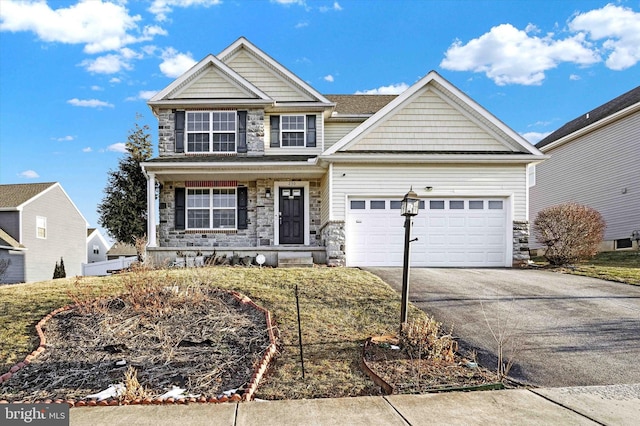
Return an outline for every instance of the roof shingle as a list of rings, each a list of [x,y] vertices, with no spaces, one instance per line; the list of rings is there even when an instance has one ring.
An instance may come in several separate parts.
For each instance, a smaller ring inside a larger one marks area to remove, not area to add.
[[[0,208],[14,208],[19,206],[42,192],[52,186],[56,184],[56,182],[49,182],[47,183],[15,184],[6,184],[0,185]]]
[[[537,143],[535,147],[540,148],[550,144],[555,141],[573,133],[591,124],[601,120],[626,108],[636,103],[640,102],[640,86],[631,90],[600,106],[584,114],[573,120],[568,122],[558,129]]]

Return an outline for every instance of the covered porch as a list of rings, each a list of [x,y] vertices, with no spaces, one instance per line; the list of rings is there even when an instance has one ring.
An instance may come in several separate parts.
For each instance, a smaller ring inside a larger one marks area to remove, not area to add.
[[[241,258],[263,254],[266,265],[275,266],[283,256],[303,255],[311,257],[314,263],[326,264],[326,254],[321,235],[322,180],[325,170],[309,158],[300,156],[256,157],[217,157],[212,158],[190,157],[154,159],[142,165],[148,180],[148,252],[156,263],[173,263],[178,253],[227,256]]]

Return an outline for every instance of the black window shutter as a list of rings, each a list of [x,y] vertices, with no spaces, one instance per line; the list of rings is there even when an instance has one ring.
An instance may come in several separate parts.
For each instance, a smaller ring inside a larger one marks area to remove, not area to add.
[[[175,111],[175,153],[184,153],[184,140],[185,118],[185,111]]]
[[[175,188],[175,230],[184,230],[185,228],[185,195],[185,188]]]
[[[307,115],[306,117],[307,123],[306,147],[316,147],[316,115]]]
[[[237,153],[246,153],[247,151],[246,131],[247,125],[247,111],[237,111],[238,119],[238,136]]]
[[[237,229],[247,229],[248,225],[247,211],[248,203],[248,187],[237,187],[237,221],[238,219]]]
[[[275,148],[280,147],[280,142],[279,138],[280,134],[280,116],[276,115],[270,116],[271,138],[270,143],[270,147]]]

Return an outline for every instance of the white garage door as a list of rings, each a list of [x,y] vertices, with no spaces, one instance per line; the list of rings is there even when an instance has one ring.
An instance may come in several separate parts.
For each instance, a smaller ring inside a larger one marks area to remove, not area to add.
[[[419,238],[411,244],[411,266],[448,267],[495,267],[510,266],[510,256],[507,258],[507,213],[508,203],[503,199],[434,199],[421,200],[419,214],[413,218],[412,238]],[[348,209],[346,246],[347,266],[402,266],[404,246],[404,218],[400,214],[400,201],[385,199],[357,199],[353,198],[348,200]]]

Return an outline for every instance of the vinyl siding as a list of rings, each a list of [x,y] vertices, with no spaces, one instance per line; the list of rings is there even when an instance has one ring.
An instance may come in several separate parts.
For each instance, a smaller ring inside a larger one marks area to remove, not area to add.
[[[20,242],[20,213],[17,211],[6,211],[4,212],[0,212],[0,227],[7,233],[17,241]]]
[[[361,123],[359,122],[329,122],[325,121],[325,125],[324,128],[325,132],[324,137],[324,149],[327,150],[328,149]]]
[[[320,194],[321,198],[320,211],[320,220],[321,226],[327,223],[330,219],[330,172],[328,169],[321,180]]]
[[[239,74],[272,98],[280,102],[303,101],[314,101],[316,100],[298,90],[290,83],[285,80],[279,73],[274,70],[269,68],[258,59],[251,56],[246,51],[242,50],[225,62],[229,66]]]
[[[628,238],[634,229],[640,229],[640,178],[638,170],[640,163],[640,113],[635,113],[572,141],[546,152],[551,158],[536,166],[536,185],[531,188],[531,202],[530,219],[532,223],[539,211],[544,208],[566,202],[575,202],[589,206],[599,211],[606,222],[605,240]],[[540,247],[536,242],[535,247]]]
[[[87,243],[87,263],[98,262],[107,260],[107,255],[108,247],[105,246],[98,235],[94,235]],[[99,253],[94,255],[93,248],[94,244],[99,247]]]
[[[333,177],[333,220],[345,220],[345,204],[347,196],[380,197],[402,197],[411,187],[422,198],[440,197],[501,196],[510,195],[513,199],[513,220],[526,220],[526,165],[506,165],[502,166],[482,165],[473,166],[437,165],[388,165],[383,166],[334,164]],[[433,187],[433,191],[427,192],[423,189],[427,186]]]
[[[255,98],[256,96],[239,88],[224,75],[219,71],[213,67],[209,67],[206,72],[201,75],[190,85],[175,95],[174,99],[197,98],[204,98],[208,99],[213,98]]]
[[[271,133],[270,116],[266,115],[264,119],[264,125],[265,129],[264,133],[265,143],[264,141],[265,155],[319,155],[322,151],[321,143],[323,135],[322,117],[321,114],[316,114],[316,147],[311,148],[303,147],[282,147],[274,148],[270,147]],[[299,113],[294,115],[312,115],[310,114]]]
[[[78,212],[60,187],[56,186],[24,206],[22,214],[22,229],[23,237],[21,242],[27,249],[25,260],[27,265],[25,281],[29,282],[47,280],[52,278],[56,261],[62,257],[64,260],[66,275],[70,277],[82,274],[81,264],[86,263],[87,257],[86,241],[87,233],[87,226],[85,220]],[[47,223],[47,239],[36,238],[36,216],[46,217]]]
[[[4,275],[0,276],[0,284],[17,283],[24,281],[24,255],[19,254],[15,255],[8,252],[10,250],[0,249],[0,260],[9,259],[10,263]]]
[[[350,151],[367,150],[435,151],[439,150],[490,151],[511,151],[506,146],[497,141],[495,137],[489,133],[465,115],[445,101],[437,94],[430,90],[425,90],[396,113],[389,117],[364,136],[355,144],[349,148]]]

